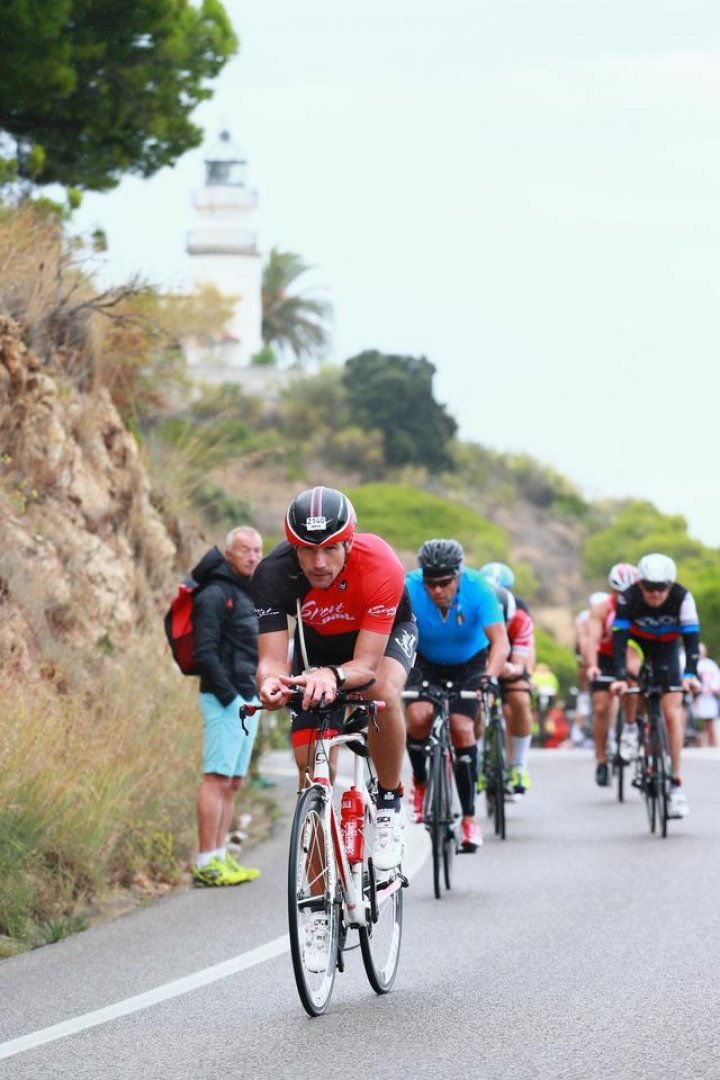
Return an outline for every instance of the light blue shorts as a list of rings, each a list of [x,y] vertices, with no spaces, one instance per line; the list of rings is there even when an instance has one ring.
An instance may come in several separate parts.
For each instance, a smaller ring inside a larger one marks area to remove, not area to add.
[[[238,708],[241,703],[249,703],[239,696],[225,708],[214,694],[200,693],[200,706],[204,723],[204,745],[203,770],[205,774],[211,773],[229,777],[244,777],[247,773],[259,722],[259,712],[245,718],[246,736],[238,715]]]

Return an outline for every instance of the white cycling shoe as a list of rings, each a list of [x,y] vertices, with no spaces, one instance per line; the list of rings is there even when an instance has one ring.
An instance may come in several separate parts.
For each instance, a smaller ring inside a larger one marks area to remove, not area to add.
[[[378,812],[376,820],[375,838],[373,850],[373,862],[376,869],[382,871],[390,871],[400,866],[403,857],[405,848],[405,814],[402,808],[398,810],[385,809]]]
[[[618,747],[619,755],[625,763],[630,763],[638,757],[639,742],[637,724],[633,723],[632,725],[626,724],[623,729]]]
[[[668,806],[667,813],[669,818],[685,818],[689,813],[689,806],[683,789],[679,786],[673,786],[670,791],[668,799]]]

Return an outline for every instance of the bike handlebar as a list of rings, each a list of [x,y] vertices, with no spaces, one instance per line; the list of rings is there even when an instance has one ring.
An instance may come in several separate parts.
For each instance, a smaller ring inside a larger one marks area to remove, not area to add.
[[[360,707],[364,710],[379,712],[385,709],[386,703],[382,700],[369,700],[358,697],[355,689],[344,691],[339,689],[330,703],[321,702],[307,708],[303,712],[328,712],[344,706],[353,707]],[[304,689],[302,686],[297,686],[287,704],[292,709],[301,709]],[[246,704],[239,707],[239,714],[241,720],[262,710],[262,705]]]
[[[459,689],[453,682],[447,681],[441,684],[434,684],[424,681],[418,689],[402,691],[401,698],[406,701],[427,700],[435,702],[458,699],[479,701],[482,694],[490,690],[497,693],[497,689],[490,681],[491,677],[483,677],[483,684],[476,690]]]

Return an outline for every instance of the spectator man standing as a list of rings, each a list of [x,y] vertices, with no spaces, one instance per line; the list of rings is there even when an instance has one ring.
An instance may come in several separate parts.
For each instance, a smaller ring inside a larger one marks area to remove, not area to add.
[[[197,797],[199,852],[193,875],[196,884],[203,886],[235,885],[259,877],[259,870],[242,867],[226,850],[225,841],[231,822],[236,794],[247,772],[258,723],[258,715],[244,719],[247,734],[239,717],[239,707],[246,703],[258,703],[255,675],[258,655],[258,623],[250,593],[250,580],[262,556],[262,538],[254,528],[243,526],[230,530],[222,553],[217,546],[210,549],[193,570],[192,575],[202,586],[194,599],[195,659],[200,678],[200,707],[204,724],[203,778]]]

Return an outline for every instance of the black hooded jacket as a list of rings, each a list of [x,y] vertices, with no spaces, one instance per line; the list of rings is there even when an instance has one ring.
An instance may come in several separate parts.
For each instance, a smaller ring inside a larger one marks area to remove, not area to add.
[[[202,587],[194,597],[193,616],[195,631],[195,660],[200,676],[200,692],[214,694],[225,707],[239,694],[248,701],[256,696],[255,672],[258,658],[258,622],[250,592],[250,579],[240,576],[233,570],[217,547],[213,547],[203,557],[192,571],[192,576]]]

